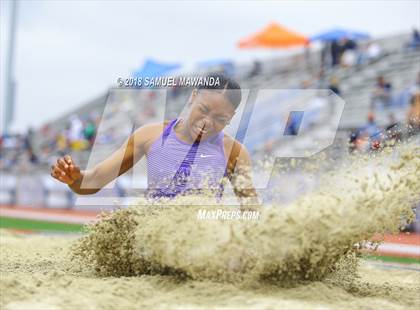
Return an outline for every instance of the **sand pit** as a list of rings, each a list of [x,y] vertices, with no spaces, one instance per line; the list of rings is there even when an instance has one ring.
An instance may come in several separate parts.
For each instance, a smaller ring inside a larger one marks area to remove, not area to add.
[[[290,287],[282,287],[264,282],[253,286],[238,286],[233,284],[202,280],[183,279],[177,276],[147,275],[128,277],[100,277],[88,271],[77,271],[68,260],[68,251],[75,238],[38,236],[15,236],[1,232],[1,279],[0,283],[1,297],[1,309],[117,309],[281,309],[335,309],[339,308],[352,309],[372,309],[376,308],[399,309],[414,308],[419,302],[420,283],[419,272],[396,270],[382,270],[363,263],[359,268],[363,290],[347,291],[338,285],[322,281],[313,281]]]
[[[1,309],[8,309],[215,309],[297,309],[376,308],[399,309],[413,308],[420,303],[420,272],[410,270],[388,270],[375,267],[357,258],[359,248],[376,233],[395,232],[403,224],[412,218],[412,206],[420,192],[420,149],[416,146],[408,145],[368,159],[369,164],[362,160],[354,162],[328,177],[319,190],[305,196],[282,209],[275,206],[264,208],[261,221],[198,221],[196,216],[198,205],[196,200],[185,201],[184,206],[136,207],[121,210],[108,216],[92,227],[84,237],[18,236],[3,232],[1,238]]]

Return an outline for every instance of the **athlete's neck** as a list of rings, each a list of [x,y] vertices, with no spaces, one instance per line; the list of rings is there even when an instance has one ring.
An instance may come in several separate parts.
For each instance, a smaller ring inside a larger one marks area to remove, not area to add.
[[[186,123],[187,122],[182,119],[179,119],[176,123],[174,127],[175,134],[178,134],[178,138],[187,143],[191,143],[190,144],[194,143],[195,139],[191,136]]]

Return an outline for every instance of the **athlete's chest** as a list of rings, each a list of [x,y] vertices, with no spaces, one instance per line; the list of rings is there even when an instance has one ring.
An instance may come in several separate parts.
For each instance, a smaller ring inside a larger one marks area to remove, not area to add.
[[[213,159],[220,155],[221,151],[225,159],[229,159],[231,149],[232,147],[232,143],[228,137],[224,135],[221,140],[219,144],[211,144],[207,143],[202,145],[198,147],[197,152],[197,160],[202,162],[206,159]],[[165,141],[160,140],[161,147],[160,148],[161,151],[169,150],[170,147],[178,150],[186,154],[191,148],[192,146],[186,147],[180,143],[171,143],[171,145],[167,144],[165,147]],[[153,145],[153,149],[155,146],[161,135],[161,132],[156,132],[149,140],[145,142],[144,146],[144,152],[148,157]]]

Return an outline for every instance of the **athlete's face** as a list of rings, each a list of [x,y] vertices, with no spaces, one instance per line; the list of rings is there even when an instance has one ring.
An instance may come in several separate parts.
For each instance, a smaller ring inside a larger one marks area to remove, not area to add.
[[[190,98],[191,107],[190,108],[190,112],[187,123],[188,129],[191,137],[195,140],[201,132],[201,139],[204,140],[216,134],[225,128],[229,123],[235,112],[234,106],[229,101],[227,97],[221,91],[215,90],[194,90]]]

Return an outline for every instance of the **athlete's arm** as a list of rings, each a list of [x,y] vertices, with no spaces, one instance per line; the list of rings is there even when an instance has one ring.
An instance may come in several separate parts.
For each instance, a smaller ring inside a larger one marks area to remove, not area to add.
[[[244,146],[236,141],[235,142],[232,148],[232,152],[233,156],[230,156],[228,165],[229,165],[228,171],[230,171],[229,175],[230,175],[229,179],[233,187],[233,191],[239,200],[241,204],[241,209],[255,209],[259,208],[260,204],[258,198],[257,193],[253,185],[252,178],[252,166],[250,156],[248,152]]]
[[[125,142],[121,147],[110,156],[91,169],[82,171],[74,162],[72,158],[68,155],[58,159],[56,164],[52,167],[51,176],[66,184],[76,193],[81,195],[94,194],[116,178],[130,169],[136,163],[140,160],[145,153],[145,144],[153,135],[156,124],[146,125],[136,130]]]

